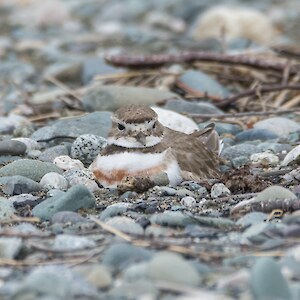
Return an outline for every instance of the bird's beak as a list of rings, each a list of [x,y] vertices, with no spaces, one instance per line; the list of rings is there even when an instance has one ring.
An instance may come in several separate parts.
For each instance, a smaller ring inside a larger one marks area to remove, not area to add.
[[[139,132],[135,137],[137,141],[143,145],[144,146],[146,146],[146,136],[143,132]]]

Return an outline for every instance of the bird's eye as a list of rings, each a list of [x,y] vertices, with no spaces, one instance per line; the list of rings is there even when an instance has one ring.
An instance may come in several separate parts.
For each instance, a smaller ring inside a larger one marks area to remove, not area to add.
[[[125,128],[125,126],[119,123],[118,124],[118,129],[120,130],[124,130]]]
[[[153,130],[156,126],[156,123],[153,124]]]

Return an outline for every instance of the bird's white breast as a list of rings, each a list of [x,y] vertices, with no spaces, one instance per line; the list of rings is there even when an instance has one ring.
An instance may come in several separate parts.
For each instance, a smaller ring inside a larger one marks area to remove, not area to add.
[[[99,155],[98,156],[93,163],[90,168],[95,174],[99,171],[110,179],[106,179],[98,179],[103,186],[115,186],[119,183],[120,179],[109,178],[115,176],[114,174],[125,172],[129,176],[151,176],[163,172],[167,173],[171,185],[177,185],[182,179],[180,173],[181,173],[180,168],[174,157],[169,155],[169,149],[161,153],[152,153],[130,152],[124,152],[105,156]]]

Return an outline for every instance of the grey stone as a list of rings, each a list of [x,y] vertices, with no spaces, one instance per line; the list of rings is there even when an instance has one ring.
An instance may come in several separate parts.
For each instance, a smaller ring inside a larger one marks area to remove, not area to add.
[[[26,152],[28,153],[30,151],[36,150],[40,150],[41,147],[39,143],[32,139],[25,137],[20,137],[16,138],[13,138],[12,140],[21,142],[26,145]]]
[[[79,223],[87,222],[87,219],[86,219],[79,214],[75,212],[69,211],[61,211],[54,214],[51,219],[52,224],[59,223],[61,224],[70,223],[72,224]]]
[[[189,262],[185,260],[179,255],[174,253],[168,252],[157,252],[149,263],[149,275],[152,280],[160,282],[171,282],[175,284],[180,284],[184,285],[197,286],[200,284],[201,280],[200,276],[195,268]]]
[[[107,206],[105,210],[101,212],[100,216],[100,220],[104,221],[111,218],[122,214],[126,212],[129,206],[129,203],[121,202]]]
[[[289,190],[280,186],[270,186],[258,194],[255,198],[256,201],[266,201],[271,200],[276,201],[274,200],[291,199],[297,199],[296,195]]]
[[[190,196],[185,196],[187,197],[183,197],[181,200],[181,205],[182,205],[188,208],[192,208],[196,206],[197,205],[196,200],[196,199]]]
[[[192,90],[203,94],[207,93],[208,95],[215,96],[223,98],[229,96],[229,91],[213,78],[207,74],[203,72],[194,70],[187,70],[183,75],[178,78],[178,81],[186,86]]]
[[[65,234],[61,234],[63,235],[57,235],[54,240],[52,246],[54,250],[64,251],[68,251],[81,250],[87,248],[95,247],[96,243],[88,237],[71,235]]]
[[[123,273],[124,279],[128,282],[136,282],[137,280],[144,279],[148,279],[149,281],[149,276],[148,272],[149,266],[149,262],[140,262],[142,263],[134,264],[125,269]]]
[[[35,181],[23,176],[15,175],[17,176],[10,176],[0,177],[0,182],[3,186],[2,190],[5,194],[10,195],[16,195],[23,194],[40,191],[43,188],[40,184]]]
[[[292,149],[292,145],[288,144],[283,144],[271,142],[265,142],[258,145],[257,145],[261,153],[262,152],[269,150],[273,151],[275,154],[280,153],[284,151],[290,151]]]
[[[180,198],[182,198],[188,196],[193,197],[194,195],[195,194],[191,191],[185,188],[181,188],[176,191],[176,195]]]
[[[116,272],[120,271],[126,266],[136,263],[140,262],[147,261],[152,257],[152,253],[148,250],[144,248],[139,247],[128,244],[114,244],[107,249],[104,254],[102,260],[103,264],[108,266],[112,268]]]
[[[67,192],[62,195],[55,197],[48,198],[33,208],[32,212],[34,216],[39,217],[44,220],[48,220],[56,213],[60,211],[75,211],[81,208],[92,208],[95,204],[95,198],[87,188],[81,185],[77,185],[70,188]]]
[[[250,144],[248,144],[244,143],[246,144],[241,144],[228,147],[222,151],[221,156],[227,159],[229,159],[231,160],[238,157],[243,156],[250,157],[252,154],[257,153],[259,152],[259,148],[257,146]]]
[[[13,214],[14,216],[15,210],[12,202],[7,200],[6,198],[0,197],[0,220],[2,220],[9,219]]]
[[[217,183],[213,185],[211,189],[211,196],[212,198],[216,198],[230,195],[231,193],[229,189],[222,183]]]
[[[300,124],[290,119],[281,117],[275,117],[267,119],[258,122],[254,124],[254,128],[261,129],[265,129],[270,131],[280,136],[281,137],[285,137],[290,133],[300,130]]]
[[[5,166],[0,169],[0,177],[9,176],[20,175],[31,179],[35,181],[39,182],[44,175],[50,172],[55,172],[61,174],[62,174],[62,170],[53,164],[51,163],[43,162],[36,160],[22,159],[13,162]]]
[[[71,157],[75,159],[78,159],[86,165],[90,165],[91,164],[102,149],[102,148],[106,146],[107,142],[106,141],[103,137],[90,134],[85,134],[87,135],[82,135],[77,138],[73,143],[71,149]]]
[[[242,166],[244,166],[250,163],[251,161],[249,157],[243,156],[239,156],[234,158],[231,160],[232,165],[234,168],[238,168]]]
[[[167,236],[165,237],[169,236],[176,235],[177,232],[176,229],[154,225],[149,225],[151,226],[147,226],[145,230],[145,235],[149,236],[158,237],[163,236],[161,237]]]
[[[0,68],[0,79],[2,80],[4,79],[12,82],[12,81],[16,84],[21,84],[23,81],[28,80],[32,78],[35,72],[33,66],[27,63],[23,63],[22,61],[14,60],[12,61],[2,62]]]
[[[68,182],[65,178],[65,177],[55,172],[50,172],[46,174],[45,174],[40,181],[40,184],[47,190],[55,189],[60,190],[66,190],[68,187]]]
[[[142,227],[142,226],[137,223],[132,219],[128,217],[118,216],[116,216],[106,221],[106,224],[123,232],[133,235],[142,235],[144,234],[144,230]]]
[[[2,237],[0,239],[0,258],[3,259],[12,259],[16,257],[19,253],[21,249],[22,245],[22,238]]]
[[[162,196],[172,196],[176,195],[176,189],[170,187],[164,186],[160,187],[157,187],[156,190],[161,193]]]
[[[0,155],[24,155],[26,151],[27,148],[25,144],[19,141],[13,140],[8,140],[6,141],[0,141]]]
[[[263,222],[252,225],[243,232],[242,237],[254,243],[261,243],[266,241],[267,239],[267,238],[264,233],[267,229],[274,228],[273,224],[265,223],[261,223]]]
[[[258,258],[257,260],[252,268],[251,273],[250,284],[252,289],[253,297],[258,300],[277,299],[292,299],[291,291],[286,280],[283,276],[279,267],[275,261],[271,258],[268,257]]]
[[[111,119],[110,121],[111,113],[109,112],[104,111],[100,112],[96,112],[85,115],[84,116],[68,118],[69,119],[63,119],[56,121],[51,125],[43,127],[34,132],[31,136],[31,138],[37,141],[51,139],[56,137],[65,136],[72,138],[76,138],[81,135],[86,134],[92,134],[101,136],[106,138],[109,130],[111,126]]]
[[[51,147],[42,152],[38,157],[39,160],[46,162],[50,162],[52,163],[55,158],[59,156],[65,155],[69,155],[69,151],[67,147],[63,145],[56,145],[58,146]]]
[[[104,111],[102,110],[114,111],[120,107],[125,104],[138,104],[151,105],[155,104],[160,101],[179,97],[177,95],[170,92],[160,90],[151,88],[135,87],[126,86],[108,85],[97,85],[95,84],[88,88],[83,97],[83,106],[85,110],[90,111]],[[105,137],[107,136],[100,133],[96,133],[91,132]]]
[[[245,215],[238,219],[239,220],[235,223],[238,225],[242,225],[240,226],[246,227],[250,225],[253,225],[264,222],[267,219],[268,215],[260,212],[252,212]]]
[[[19,115],[14,114],[10,114],[6,117],[1,117],[0,115],[0,134],[4,134],[13,133],[13,132],[15,128],[23,125],[28,124],[28,120],[24,117]],[[1,74],[0,76],[1,78]]]
[[[150,220],[152,224],[156,224],[164,226],[177,227],[184,227],[188,225],[188,224],[192,224],[196,222],[190,217],[186,215],[179,211],[166,211],[162,213],[153,214],[150,218]]]
[[[262,141],[276,139],[280,137],[275,133],[269,130],[265,129],[259,129],[261,128],[255,129],[256,128],[247,130],[241,132],[236,135],[236,141],[238,142],[242,142],[256,140],[260,140]]]
[[[203,216],[199,216],[195,215],[192,219],[193,220],[193,224],[199,224],[205,226],[220,228],[234,228],[235,226],[235,225],[234,221],[230,220],[229,218],[221,217],[215,217]]]

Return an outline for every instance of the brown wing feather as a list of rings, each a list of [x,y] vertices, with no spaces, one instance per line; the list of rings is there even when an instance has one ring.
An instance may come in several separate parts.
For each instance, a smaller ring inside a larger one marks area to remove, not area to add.
[[[216,178],[220,176],[219,169],[218,170],[219,162],[218,158],[215,153],[211,151],[198,139],[192,135],[189,135],[166,128],[164,134],[164,138],[162,142],[165,146],[170,144],[173,153],[177,159],[180,167],[183,172],[183,176],[188,178],[183,179],[198,179]]]

